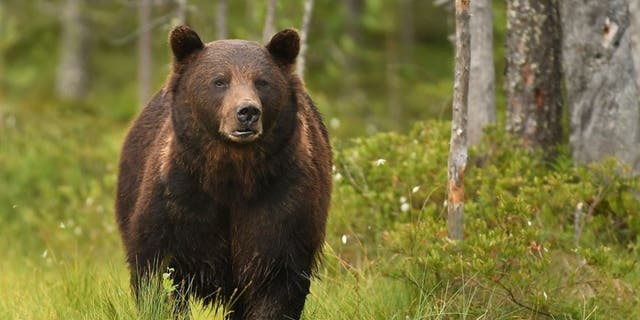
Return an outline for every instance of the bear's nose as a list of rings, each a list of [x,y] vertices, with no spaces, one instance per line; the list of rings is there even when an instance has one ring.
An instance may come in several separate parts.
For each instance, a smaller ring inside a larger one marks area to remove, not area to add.
[[[240,123],[248,126],[254,123],[259,120],[261,113],[260,109],[254,105],[250,104],[246,104],[239,107],[236,114],[237,118]]]

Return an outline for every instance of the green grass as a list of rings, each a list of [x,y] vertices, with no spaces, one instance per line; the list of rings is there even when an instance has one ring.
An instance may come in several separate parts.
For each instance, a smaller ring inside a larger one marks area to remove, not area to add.
[[[443,217],[448,123],[439,121],[418,125],[407,135],[388,133],[351,141],[334,140],[336,155],[335,187],[324,260],[317,279],[313,281],[304,314],[304,319],[628,319],[640,317],[638,291],[640,287],[639,244],[640,218],[639,183],[611,160],[588,167],[574,167],[564,152],[552,163],[518,149],[510,138],[500,131],[490,132],[483,146],[473,151],[467,176],[466,239],[462,244],[448,241]],[[128,273],[113,214],[113,200],[118,150],[128,124],[111,118],[44,105],[35,110],[2,105],[0,133],[0,319],[168,319],[171,310],[164,287],[150,285],[140,304],[136,304],[129,290]],[[578,202],[591,209],[576,247],[573,216]],[[192,302],[193,319],[221,319],[225,309],[207,310]]]

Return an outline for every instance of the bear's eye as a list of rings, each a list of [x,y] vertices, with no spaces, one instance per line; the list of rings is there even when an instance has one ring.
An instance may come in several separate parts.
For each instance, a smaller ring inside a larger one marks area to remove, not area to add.
[[[215,82],[214,83],[215,87],[220,88],[225,88],[227,85],[227,81],[223,79],[217,79],[213,81]]]
[[[258,87],[267,87],[269,84],[270,83],[263,79],[259,79],[255,81],[255,86]]]

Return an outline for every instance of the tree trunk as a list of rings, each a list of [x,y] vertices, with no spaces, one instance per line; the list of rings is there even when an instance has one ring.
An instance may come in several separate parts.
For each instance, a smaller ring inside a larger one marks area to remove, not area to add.
[[[228,36],[227,22],[228,6],[228,0],[218,0],[216,10],[216,25],[217,39],[226,39]]]
[[[151,32],[152,28],[151,23],[151,0],[140,0],[139,4],[138,13],[139,30],[138,47],[138,104],[140,108],[144,107],[150,98],[151,91],[152,71],[152,51]]]
[[[360,45],[362,38],[362,29],[361,22],[364,9],[364,5],[363,0],[346,0],[342,2],[345,7],[347,13],[346,30],[348,37],[353,44],[352,47],[356,48]],[[344,74],[344,85],[342,94],[353,98],[354,92],[360,92],[359,78],[361,62],[359,56],[350,51],[346,53],[346,55],[343,66]]]
[[[469,0],[455,0],[455,12],[456,30],[455,45],[456,49],[453,102],[453,111],[450,146],[448,161],[448,182],[447,221],[448,237],[455,240],[463,240],[464,178],[467,162],[467,119],[469,80],[470,59]]]
[[[363,0],[346,0],[344,3],[346,7],[347,15],[348,18],[347,23],[347,33],[349,34],[349,38],[352,39],[357,44],[361,37],[361,25],[360,21],[364,9],[364,5]]]
[[[470,6],[470,10],[471,18],[470,22],[471,42],[471,65],[469,91],[468,141],[470,145],[477,145],[480,141],[484,127],[496,121],[495,80],[495,74],[493,50],[493,18],[491,0],[472,0]]]
[[[300,50],[297,62],[298,64],[297,68],[300,78],[304,79],[305,63],[307,47],[308,39],[308,34],[311,20],[314,1],[312,0],[305,0],[304,5],[304,11],[302,25],[300,34],[301,38],[301,43]]]
[[[399,11],[400,17],[399,15],[400,21],[399,25],[400,31],[400,36],[402,47],[402,59],[408,62],[412,61],[411,53],[414,45],[415,32],[414,15],[414,0],[400,0]]]
[[[640,0],[629,0],[630,26],[631,44],[632,50],[631,48],[634,63],[634,67],[636,83],[636,87],[640,89]]]
[[[57,73],[56,90],[59,97],[63,99],[79,101],[86,97],[88,89],[88,53],[89,45],[88,28],[81,9],[83,5],[81,0],[66,0],[61,15],[62,22],[60,56],[59,64]]]
[[[0,36],[2,39],[6,39],[8,35],[6,31],[7,29],[7,22],[5,10],[5,3],[0,1]],[[5,97],[5,77],[6,79],[5,68],[6,63],[5,60],[5,54],[0,54],[0,97]],[[6,44],[0,41],[0,52],[5,52]],[[0,111],[0,127],[1,129],[4,123],[3,118],[2,111]]]
[[[274,34],[275,32],[275,17],[277,2],[277,0],[269,0],[267,6],[267,10],[265,20],[265,24],[263,30],[263,43],[267,43]]]
[[[386,36],[386,74],[385,78],[387,86],[387,104],[389,117],[394,127],[398,127],[400,125],[403,113],[400,94],[401,85],[399,75],[398,75],[400,60],[397,37],[393,30],[390,30]]]
[[[596,161],[608,156],[615,156],[633,166],[636,171],[640,171],[640,112],[638,106],[638,89],[636,85],[636,75],[633,67],[630,43],[628,3],[624,0],[612,0],[608,1],[594,0],[561,0],[561,9],[564,35],[563,46],[563,65],[566,76],[566,92],[570,118],[570,143],[574,160],[581,163]]]
[[[177,24],[180,25],[186,25],[187,23],[187,0],[176,0],[177,4],[176,13]]]
[[[507,102],[507,129],[521,138],[522,144],[528,148],[542,148],[548,153],[552,152],[561,139],[562,92],[561,53],[561,32],[557,0],[507,0],[507,71],[506,80]]]

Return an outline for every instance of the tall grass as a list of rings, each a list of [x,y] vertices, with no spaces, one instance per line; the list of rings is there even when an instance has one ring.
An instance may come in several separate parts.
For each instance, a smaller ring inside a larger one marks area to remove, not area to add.
[[[346,143],[336,140],[335,190],[328,228],[324,262],[312,284],[303,319],[543,319],[621,319],[638,317],[640,274],[638,237],[640,202],[637,198],[638,182],[607,163],[586,168],[576,167],[561,159],[551,165],[508,144],[508,138],[495,133],[490,136],[486,152],[476,159],[484,163],[470,169],[467,238],[462,244],[447,240],[442,212],[445,169],[447,122],[434,122],[417,126],[410,135],[383,134]],[[118,149],[127,124],[82,113],[39,110],[36,118],[33,111],[7,108],[3,112],[0,133],[0,319],[170,319],[174,308],[166,285],[154,282],[146,286],[137,302],[131,293],[128,273],[112,210]],[[573,232],[575,204],[581,202],[593,206],[576,248]],[[222,319],[226,308],[204,308],[199,301],[190,301],[191,319]]]

